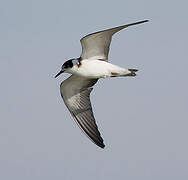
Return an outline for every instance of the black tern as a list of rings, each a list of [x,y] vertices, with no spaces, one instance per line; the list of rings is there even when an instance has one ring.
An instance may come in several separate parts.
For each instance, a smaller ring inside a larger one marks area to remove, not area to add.
[[[55,77],[56,77],[63,73],[63,72],[71,74],[71,76],[61,83],[60,88],[61,95],[63,99],[65,104],[69,110],[73,118],[78,125],[89,138],[93,142],[100,147],[103,148],[105,147],[104,143],[99,131],[94,117],[90,100],[90,94],[93,88],[93,87],[100,78],[117,77],[123,76],[127,77],[132,77],[136,76],[137,69],[128,69],[119,67],[108,62],[108,57],[109,49],[112,37],[115,33],[127,27],[147,22],[149,20],[145,20],[134,23],[128,24],[113,28],[97,32],[87,35],[81,39],[82,51],[81,56],[78,58],[71,59],[67,61],[62,65],[61,70]]]

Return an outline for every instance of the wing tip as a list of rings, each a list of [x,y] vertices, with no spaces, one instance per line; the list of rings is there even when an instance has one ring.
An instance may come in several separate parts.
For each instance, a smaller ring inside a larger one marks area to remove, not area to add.
[[[149,20],[147,19],[145,20],[142,21],[144,22],[149,22]]]
[[[147,22],[149,22],[149,20],[144,20],[140,21],[126,25],[129,26],[140,24]]]
[[[147,19],[145,20],[143,20],[136,23],[142,23],[149,22],[149,20]]]
[[[103,149],[105,148],[105,146],[103,142],[100,144],[98,144],[96,145]]]

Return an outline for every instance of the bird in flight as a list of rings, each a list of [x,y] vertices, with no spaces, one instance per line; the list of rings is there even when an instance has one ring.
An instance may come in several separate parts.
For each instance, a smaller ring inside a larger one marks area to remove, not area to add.
[[[93,87],[100,78],[117,77],[132,77],[136,76],[137,69],[128,69],[117,66],[112,64],[108,62],[108,57],[109,49],[112,37],[115,33],[127,27],[143,23],[148,22],[148,19],[143,21],[136,22],[134,23],[128,24],[113,28],[97,32],[87,35],[81,39],[82,52],[80,57],[71,59],[67,61],[63,64],[59,73],[54,77],[56,77],[65,72],[71,74],[71,76],[62,82],[60,86],[60,92],[65,104],[69,110],[74,120],[77,124],[83,131],[91,141],[103,149],[105,147],[104,143],[99,131],[94,117],[90,100],[90,94],[93,88]]]

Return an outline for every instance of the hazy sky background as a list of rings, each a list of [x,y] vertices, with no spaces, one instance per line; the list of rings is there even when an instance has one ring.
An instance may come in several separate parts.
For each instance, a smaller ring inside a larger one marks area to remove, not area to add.
[[[51,1],[45,0],[0,0],[0,81],[1,85],[0,102],[0,179],[5,180],[44,180],[104,179],[112,180],[116,179],[141,180],[188,180],[188,76],[187,72],[188,64],[188,2],[184,0],[177,1],[165,0],[154,1],[148,0],[118,0],[114,1],[104,0],[91,1],[87,0],[78,1],[74,0],[55,0]],[[125,67],[139,69],[138,76],[134,78],[113,78],[99,81],[91,95],[93,107],[98,125],[106,146],[104,150],[93,144],[81,131],[73,121],[60,96],[59,87],[60,82],[69,76],[65,75],[55,80],[54,75],[59,71],[61,66],[67,59],[80,56],[81,48],[79,40],[83,36],[96,31],[146,19],[151,22],[124,29],[113,37],[110,55],[110,62]]]

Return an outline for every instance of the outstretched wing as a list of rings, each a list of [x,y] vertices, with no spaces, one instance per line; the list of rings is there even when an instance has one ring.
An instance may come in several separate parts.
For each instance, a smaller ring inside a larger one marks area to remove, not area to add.
[[[86,36],[81,39],[82,51],[81,58],[84,59],[97,59],[108,60],[108,56],[109,50],[110,45],[113,34],[129,26],[135,25],[147,22],[149,20],[143,20],[145,21],[140,21],[138,22],[125,25],[109,29],[106,30],[93,33]]]
[[[60,87],[61,95],[63,99],[73,118],[78,125],[91,140],[97,145],[102,148],[106,147],[105,146],[104,143],[97,126],[96,123],[92,110],[92,108],[90,100],[90,94],[93,88],[92,87],[97,81],[99,79],[88,79],[72,75],[69,78],[62,82]]]

